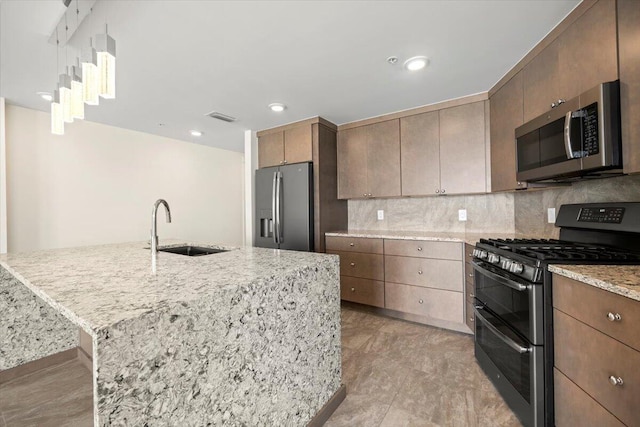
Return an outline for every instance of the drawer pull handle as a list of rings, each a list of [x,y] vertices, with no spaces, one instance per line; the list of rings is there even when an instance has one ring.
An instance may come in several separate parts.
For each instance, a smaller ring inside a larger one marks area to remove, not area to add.
[[[419,301],[419,304],[423,304],[424,300],[423,302],[423,299],[419,299],[418,303]]]
[[[472,293],[469,293],[469,295],[472,299],[473,298],[476,296]]]
[[[610,383],[615,386],[622,386],[624,383],[621,377],[617,377],[612,375],[609,378]]]
[[[423,274],[423,271],[422,270],[418,270],[418,274],[421,275]]]
[[[473,277],[474,276],[473,273],[468,273],[469,277]]]
[[[622,318],[620,314],[616,313],[609,312],[607,315],[608,320],[613,322],[616,321],[621,321]]]
[[[354,267],[356,265],[354,264],[356,263],[352,262],[351,261],[350,266]]]
[[[469,320],[470,322],[474,322],[474,317],[470,317]]]
[[[352,242],[349,244],[352,248],[354,245],[354,243]]]
[[[353,286],[351,289],[351,292],[355,292],[355,288]]]
[[[417,249],[418,251],[422,251],[422,247],[418,247]]]

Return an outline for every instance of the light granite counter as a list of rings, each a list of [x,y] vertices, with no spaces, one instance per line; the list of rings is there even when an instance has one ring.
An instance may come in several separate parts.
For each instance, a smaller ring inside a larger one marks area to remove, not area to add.
[[[257,248],[234,249],[224,253],[195,257],[159,252],[157,274],[151,274],[150,252],[144,243],[120,244],[44,251],[0,256],[0,265],[50,307],[93,337],[94,401],[95,425],[234,425],[305,425],[340,388],[341,376],[339,271],[338,256]],[[28,337],[19,339],[2,337],[2,344],[28,341]]]
[[[640,301],[640,266],[614,265],[549,265],[549,271],[626,297]]]
[[[482,238],[496,238],[509,239],[527,237],[510,233],[477,233],[455,232],[427,231],[402,231],[380,230],[345,230],[326,233],[325,236],[347,237],[360,238],[381,238],[386,239],[409,240],[441,241],[458,242],[474,245]]]

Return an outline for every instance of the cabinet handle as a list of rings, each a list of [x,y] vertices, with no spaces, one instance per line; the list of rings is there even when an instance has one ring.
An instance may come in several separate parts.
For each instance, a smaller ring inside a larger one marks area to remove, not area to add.
[[[423,299],[419,299],[418,303],[419,301],[419,304],[423,304],[424,300],[423,302]]]
[[[476,296],[472,293],[469,293],[469,295],[472,299],[473,298]]]
[[[445,189],[442,189],[441,192],[443,195],[445,193]]]
[[[355,292],[355,288],[353,286],[351,289],[351,292]]]
[[[372,194],[370,193],[367,195],[370,197],[372,197]]]
[[[470,317],[469,320],[470,322],[474,322],[474,317]]]
[[[440,190],[438,189],[437,188],[435,192],[438,194],[440,193]]]
[[[363,196],[366,197],[367,197],[367,193],[364,193]]]
[[[354,264],[356,263],[352,262],[351,261],[350,266],[354,267],[356,265]]]
[[[422,247],[418,247],[417,249],[418,251],[422,251]]]
[[[470,277],[473,277],[474,276],[473,273],[468,273],[469,278]]]
[[[624,383],[622,378],[621,377],[617,377],[613,375],[609,377],[609,381],[612,385],[617,386],[622,386]]]
[[[354,243],[352,242],[349,244],[352,248],[354,245]]]
[[[608,320],[612,322],[617,321],[621,321],[622,318],[620,314],[616,313],[609,312],[607,315]]]
[[[418,270],[418,274],[421,275],[423,274],[423,271],[422,270]]]
[[[289,163],[285,160],[282,162],[285,164]]]

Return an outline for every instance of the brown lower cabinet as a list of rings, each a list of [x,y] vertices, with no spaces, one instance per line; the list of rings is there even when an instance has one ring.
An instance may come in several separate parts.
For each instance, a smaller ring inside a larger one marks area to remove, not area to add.
[[[342,300],[383,308],[386,314],[418,322],[465,332],[470,332],[465,325],[465,310],[470,310],[466,305],[464,271],[465,260],[462,243],[415,240],[369,238],[354,238],[346,236],[326,236],[327,252],[340,255],[341,295]]]
[[[554,308],[553,312],[554,330],[554,360],[556,423],[558,427],[581,425],[617,425],[640,426],[640,352],[635,339],[637,328],[634,317],[640,310],[640,302],[629,299],[562,276],[553,275]],[[587,424],[576,423],[576,416],[588,420]],[[573,393],[577,390],[583,393]]]
[[[474,245],[465,244],[465,269],[464,273],[465,277],[465,323],[471,331],[475,332],[475,320],[474,305],[475,292],[474,271],[471,262],[472,262]]]

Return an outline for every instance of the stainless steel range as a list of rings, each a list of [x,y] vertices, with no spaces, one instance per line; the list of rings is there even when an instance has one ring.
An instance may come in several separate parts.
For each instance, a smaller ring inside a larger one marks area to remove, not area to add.
[[[640,203],[607,203],[603,204],[578,204],[561,206],[555,226],[560,227],[560,240],[532,239],[481,239],[473,253],[473,262],[475,286],[475,354],[479,364],[524,425],[537,427],[554,425],[553,392],[553,332],[551,275],[546,267],[550,264],[640,264]]]

